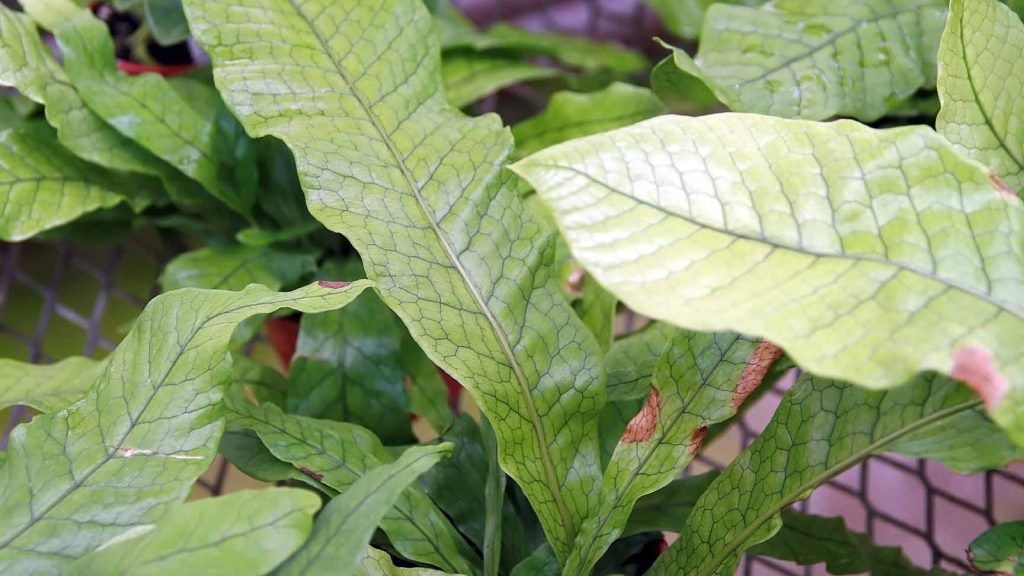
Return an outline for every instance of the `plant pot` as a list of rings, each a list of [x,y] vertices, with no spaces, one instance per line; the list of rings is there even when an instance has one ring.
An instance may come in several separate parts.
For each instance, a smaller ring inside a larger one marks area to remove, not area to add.
[[[158,46],[154,43],[150,43],[149,51],[171,54],[176,60],[181,60],[183,54],[188,54],[188,62],[163,62],[149,63],[137,62],[125,57],[127,53],[128,38],[137,30],[140,24],[134,16],[130,14],[116,12],[113,7],[104,2],[94,1],[89,4],[89,8],[102,20],[106,23],[110,31],[115,47],[117,68],[130,75],[139,75],[147,73],[154,73],[167,77],[176,76],[188,73],[198,67],[190,47],[185,43],[168,48]]]
[[[168,65],[137,63],[129,60],[117,59],[117,67],[122,71],[132,75],[138,75],[146,73],[155,73],[167,77],[177,76],[188,73],[196,68],[196,64]]]
[[[265,323],[265,328],[269,344],[274,349],[286,372],[289,368],[296,349],[297,339],[300,325],[297,317],[285,316],[269,318]]]

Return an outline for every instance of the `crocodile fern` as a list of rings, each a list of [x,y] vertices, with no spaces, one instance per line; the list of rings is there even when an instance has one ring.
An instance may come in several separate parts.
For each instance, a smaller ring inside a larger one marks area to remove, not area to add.
[[[498,25],[481,30],[443,0],[150,0],[113,3],[151,25],[155,39],[170,44],[192,35],[212,59],[212,69],[179,79],[119,73],[109,32],[91,10],[69,0],[23,0],[24,13],[0,7],[0,81],[22,94],[0,106],[0,239],[77,237],[72,221],[121,210],[132,225],[177,234],[188,249],[162,270],[162,288],[111,355],[98,359],[73,357],[43,366],[0,359],[0,407],[28,406],[35,417],[14,429],[0,461],[0,573],[156,573],[498,575],[627,573],[727,575],[751,552],[840,573],[943,574],[847,528],[842,520],[802,514],[792,506],[853,465],[882,452],[935,460],[963,474],[995,469],[1024,456],[1024,208],[1021,203],[1020,71],[1024,24],[996,0],[873,0],[862,3],[651,1],[678,37],[701,40],[695,56],[677,47],[651,71],[651,88],[629,84],[650,66],[641,54],[607,43]],[[680,477],[706,444],[781,376],[800,373],[761,435],[721,472]],[[551,98],[543,111],[509,128],[496,114],[472,115],[475,101],[522,81]],[[981,570],[1017,571],[1020,527],[1008,522],[977,537],[965,559]],[[185,502],[199,477],[219,456],[253,479],[280,486]],[[290,324],[297,335],[278,363],[260,356],[256,336],[267,319]],[[626,308],[654,320],[632,334],[618,325]],[[644,552],[659,549],[663,530],[680,536],[660,557]],[[714,111],[723,105],[731,112],[693,117],[666,115],[667,111]],[[934,129],[906,121],[931,114],[940,102]],[[39,34],[52,33],[59,59]]]

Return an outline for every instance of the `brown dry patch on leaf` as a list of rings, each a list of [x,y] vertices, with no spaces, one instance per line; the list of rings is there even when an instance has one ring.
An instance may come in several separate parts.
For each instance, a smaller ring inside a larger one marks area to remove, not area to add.
[[[755,390],[762,384],[767,373],[774,363],[778,361],[784,354],[784,349],[768,341],[762,340],[752,354],[748,364],[741,375],[735,392],[732,398],[732,410],[738,409]]]
[[[691,457],[695,457],[699,452],[708,433],[708,425],[703,425],[695,430],[691,436],[688,451]]]
[[[578,267],[569,274],[566,281],[566,289],[573,294],[581,295],[586,277],[586,272],[584,268]]]
[[[313,471],[308,468],[303,466],[299,468],[300,472],[305,474],[318,481],[323,481],[324,475]]]
[[[331,289],[340,289],[348,286],[351,282],[343,281],[328,281],[322,280],[317,282],[320,287]]]
[[[974,390],[982,399],[986,407],[990,411],[996,407],[1009,389],[1009,385],[1006,379],[998,370],[989,351],[981,346],[970,345],[958,349],[955,354],[953,368],[951,374],[952,378],[964,382]]]
[[[624,433],[621,438],[622,443],[634,443],[648,441],[656,428],[658,419],[660,412],[660,395],[658,391],[652,387],[650,391],[650,395],[647,402],[638,414],[629,422]]]
[[[996,188],[1004,197],[1011,198],[1017,198],[1016,192],[1000,177],[994,173],[990,173],[989,176],[991,181]]]

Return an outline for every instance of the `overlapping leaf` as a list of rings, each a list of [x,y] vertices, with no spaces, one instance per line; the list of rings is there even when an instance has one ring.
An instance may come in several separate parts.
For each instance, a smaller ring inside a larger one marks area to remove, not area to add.
[[[576,69],[593,72],[604,70],[620,73],[631,73],[643,70],[647,64],[646,59],[640,54],[613,43],[596,41],[590,38],[532,30],[500,22],[485,31],[480,31],[448,0],[427,0],[426,4],[433,13],[441,47],[446,51],[445,58],[453,51],[471,49],[482,55],[503,53],[507,55],[544,55]]]
[[[941,453],[934,456],[957,470],[977,470],[998,467],[1019,456],[1019,450],[989,422],[982,433],[973,433],[978,423],[975,419],[981,403],[966,387],[937,375],[925,375],[904,386],[890,391],[872,391],[805,374],[787,394],[766,430],[708,488],[694,507],[679,540],[658,560],[652,575],[683,574],[690,576],[732,575],[744,550],[775,535],[782,523],[779,513],[789,505],[808,496],[813,489],[867,457],[928,438],[935,427],[947,427],[964,435],[953,441],[970,448],[969,454],[946,461]]]
[[[189,36],[188,24],[182,8],[181,0],[144,0],[145,21],[156,41],[163,45],[172,45],[186,40]]]
[[[702,30],[700,50],[694,60],[679,48],[672,52],[675,63],[682,71],[701,78],[732,111],[821,120],[840,114],[870,121],[881,117],[891,105],[935,83],[937,46],[945,22],[947,3],[943,0],[867,0],[859,2],[835,2],[828,0],[780,0],[758,9],[716,2],[708,9]]]
[[[592,511],[599,482],[596,415],[603,402],[603,383],[594,340],[576,320],[548,266],[553,250],[548,227],[521,203],[508,176],[499,169],[511,150],[511,138],[494,115],[471,120],[448,108],[441,84],[438,48],[430,15],[418,0],[363,1],[346,3],[290,2],[286,0],[205,0],[185,2],[192,30],[214,59],[216,84],[252,136],[276,135],[293,149],[311,212],[330,229],[344,234],[358,250],[384,301],[397,312],[428,355],[468,389],[496,429],[503,468],[519,482],[535,507],[557,552],[566,555],[580,521]]]
[[[125,340],[104,362],[102,371],[84,398],[67,410],[38,417],[14,430],[0,473],[0,572],[50,574],[67,569],[69,563],[132,526],[152,522],[176,502],[183,500],[214,454],[222,428],[220,404],[223,384],[231,376],[226,346],[235,326],[248,316],[285,307],[311,312],[343,306],[369,285],[364,281],[341,288],[327,288],[314,285],[288,293],[277,293],[254,285],[242,292],[183,290],[157,297],[148,305]]]
[[[971,542],[968,551],[968,556],[972,566],[976,570],[986,574],[1011,575],[1015,576],[1024,573],[1024,526],[1024,522],[1017,521],[996,525]]]
[[[769,540],[752,548],[751,553],[793,562],[804,566],[824,563],[829,575],[866,574],[874,576],[954,576],[939,568],[925,570],[913,564],[898,547],[888,547],[876,546],[868,536],[848,530],[842,518],[827,518],[788,510],[781,513],[782,528]]]
[[[442,440],[454,442],[455,447],[452,457],[441,462],[421,478],[420,485],[426,493],[455,523],[464,534],[482,551],[485,546],[486,525],[489,519],[487,510],[488,456],[479,427],[469,416],[463,415],[455,421],[451,428],[442,436]],[[501,563],[507,570],[530,552],[525,543],[524,529],[510,503],[505,502],[497,515],[501,523]]]
[[[731,417],[755,388],[759,386],[771,367],[781,356],[781,350],[770,344],[757,342],[732,333],[696,333],[680,331],[669,342],[660,357],[650,385],[650,396],[644,408],[629,424],[605,471],[599,512],[583,524],[574,549],[565,567],[565,574],[588,575],[601,556],[622,532],[635,502],[641,497],[670,483],[698,452],[708,426]]]
[[[670,342],[681,330],[670,324],[662,322],[653,322],[639,331],[618,340],[610,348],[605,359],[608,381],[608,396],[610,400],[620,400],[645,398],[649,395],[650,384],[659,360]]]
[[[375,548],[369,547],[364,555],[354,576],[446,576],[447,573],[425,568],[399,568],[395,566],[388,554]]]
[[[370,429],[387,445],[413,444],[409,418],[410,407],[402,355],[415,353],[414,349],[402,346],[405,335],[404,327],[375,294],[365,293],[343,311],[302,317],[295,353],[289,372],[288,413],[355,423]],[[364,273],[357,259],[341,265],[331,263],[324,267],[324,274],[340,277],[361,277]]]
[[[950,5],[949,20],[940,44],[938,90],[942,106],[936,121],[937,129],[967,155],[989,166],[1018,194],[1024,192],[1024,76],[1024,23],[1008,8],[996,0],[954,1]]]
[[[312,274],[316,266],[316,252],[258,247],[230,245],[203,248],[180,255],[167,264],[161,277],[162,287],[167,291],[185,287],[239,290],[252,283],[261,284],[275,290],[298,282],[304,275]],[[357,278],[361,275],[342,276],[348,278]]]
[[[353,424],[285,414],[277,406],[267,403],[256,406],[232,396],[229,400],[228,430],[248,429],[255,432],[275,457],[292,465],[303,474],[339,492],[345,492],[370,471],[388,461],[389,457],[378,439],[369,430]],[[442,513],[421,490],[413,488],[404,492],[384,517],[381,526],[398,552],[407,558],[455,572],[471,574],[476,572],[464,556],[471,556],[458,534]]]
[[[646,0],[647,4],[654,8],[662,22],[669,31],[680,38],[691,40],[697,39],[701,31],[705,13],[710,6],[720,0]],[[750,6],[757,6],[765,3],[765,0],[725,0],[726,3],[739,4]]]
[[[25,405],[45,413],[58,411],[72,404],[86,393],[90,385],[95,382],[100,363],[88,358],[78,357],[71,357],[53,364],[45,365],[24,363],[6,359],[0,359],[0,409],[16,405]]]
[[[558,75],[558,70],[537,65],[523,60],[513,55],[497,53],[486,53],[464,50],[448,52],[443,60],[442,73],[449,101],[454,107],[464,107],[503,88],[529,81],[550,78]]]
[[[204,194],[200,187],[108,125],[88,107],[63,70],[52,57],[49,47],[43,43],[33,22],[25,15],[0,6],[0,83],[14,87],[31,99],[45,105],[46,120],[57,130],[58,141],[80,158],[110,169],[143,174],[160,178],[170,194],[182,207],[203,206]]]
[[[452,444],[409,447],[396,462],[381,465],[369,471],[342,494],[333,498],[318,517],[311,536],[297,553],[288,559],[275,573],[282,576],[295,575],[307,575],[354,574],[362,561],[374,531],[384,516],[416,478],[452,451]]]
[[[543,112],[514,126],[512,131],[516,141],[516,155],[522,157],[573,138],[595,134],[612,129],[623,127],[665,112],[664,106],[650,90],[628,84],[616,82],[599,91],[587,93],[562,91],[554,94]]]
[[[608,288],[639,313],[698,330],[731,330],[763,336],[778,344],[806,369],[878,389],[903,383],[920,370],[933,369],[966,380],[985,396],[996,419],[1020,440],[1024,438],[1024,342],[1018,336],[1024,329],[1024,209],[1019,198],[1003,193],[986,168],[960,156],[946,140],[923,126],[876,131],[850,121],[822,124],[739,114],[725,114],[699,118],[661,117],[625,129],[553,147],[515,165],[552,208],[576,257]]]
[[[313,515],[320,507],[320,499],[313,492],[295,489],[269,489],[237,492],[224,496],[194,501],[169,510],[153,525],[144,525],[131,530],[73,564],[68,573],[84,576],[106,576],[112,574],[127,576],[159,576],[169,574],[232,574],[236,576],[260,576],[269,572],[301,546],[311,531]]]
[[[19,129],[0,132],[0,240],[17,241],[29,238],[43,231],[62,225],[90,212],[115,205],[132,196],[132,189],[125,179],[83,162],[61,147],[47,126],[34,122]]]
[[[256,190],[239,188],[222,168],[218,155],[224,150],[216,150],[214,144],[215,128],[213,119],[201,117],[172,89],[163,77],[154,74],[127,76],[117,71],[113,44],[106,25],[85,8],[79,7],[68,0],[27,0],[22,3],[27,13],[43,26],[52,30],[60,44],[64,61],[64,69],[78,93],[92,111],[123,135],[200,183],[213,195],[240,213],[249,214],[256,197]]]
[[[685,529],[686,522],[694,506],[704,492],[720,473],[716,469],[702,474],[676,479],[664,487],[639,499],[632,510],[627,524],[623,531],[624,536],[650,531],[681,532]]]

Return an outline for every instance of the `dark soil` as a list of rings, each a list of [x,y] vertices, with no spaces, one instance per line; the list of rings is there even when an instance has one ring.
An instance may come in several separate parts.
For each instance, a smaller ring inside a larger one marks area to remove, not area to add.
[[[115,45],[116,58],[133,62],[131,37],[141,24],[138,18],[130,13],[116,11],[112,6],[102,3],[98,3],[93,6],[93,12],[106,23]],[[186,41],[172,46],[162,46],[151,40],[147,46],[147,50],[152,58],[161,65],[178,65],[191,64],[193,60]]]

